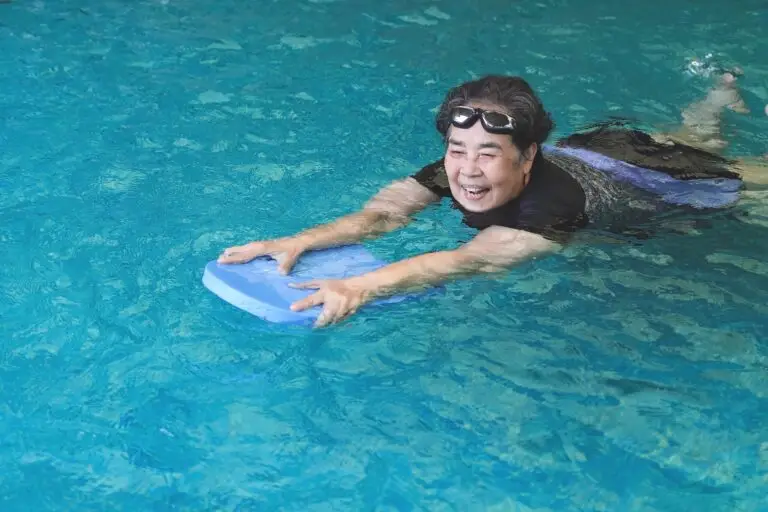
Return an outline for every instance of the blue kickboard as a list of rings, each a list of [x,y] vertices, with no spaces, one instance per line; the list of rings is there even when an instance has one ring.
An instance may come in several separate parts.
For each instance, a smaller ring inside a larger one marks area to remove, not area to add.
[[[317,290],[290,288],[288,283],[299,283],[317,279],[341,279],[366,273],[387,265],[387,262],[377,259],[360,244],[344,246],[308,252],[301,256],[288,276],[278,274],[276,261],[269,257],[260,257],[244,264],[220,264],[214,260],[206,265],[202,281],[205,287],[220,298],[234,306],[260,318],[272,322],[294,324],[312,324],[322,310],[322,305],[298,312],[290,311],[290,304],[313,293]],[[379,305],[397,303],[420,296],[425,293],[408,293],[373,300],[369,305]]]

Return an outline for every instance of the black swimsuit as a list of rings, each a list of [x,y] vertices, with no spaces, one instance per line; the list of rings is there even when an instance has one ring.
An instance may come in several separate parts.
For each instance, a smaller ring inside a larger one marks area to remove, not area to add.
[[[586,197],[583,189],[571,175],[541,155],[535,163],[530,175],[530,181],[519,196],[500,206],[484,212],[472,212],[465,209],[452,197],[442,159],[423,168],[413,176],[418,182],[442,198],[450,196],[453,200],[453,206],[462,212],[466,224],[470,227],[481,230],[493,225],[519,229],[536,233],[551,239],[564,239],[571,233],[586,225],[588,221],[585,208],[586,204]]]
[[[469,212],[453,199],[453,206],[463,213],[465,225],[481,230],[494,225],[534,232],[554,241],[566,242],[573,233],[589,224],[611,232],[645,237],[651,229],[646,221],[659,213],[685,209],[664,202],[657,196],[627,183],[613,180],[610,176],[576,157],[554,153],[538,156],[531,170],[530,181],[518,197],[500,206],[486,212]],[[557,146],[582,148],[642,167],[659,171],[680,180],[724,178],[740,178],[738,174],[728,169],[729,160],[689,146],[678,144],[662,144],[640,131],[601,126],[589,132],[572,135],[557,142]],[[452,197],[442,159],[424,167],[411,177],[440,197]]]

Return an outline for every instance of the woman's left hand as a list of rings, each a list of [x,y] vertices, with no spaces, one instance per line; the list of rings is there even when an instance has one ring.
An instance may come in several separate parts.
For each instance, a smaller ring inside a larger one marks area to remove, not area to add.
[[[363,305],[371,299],[371,291],[363,285],[347,279],[330,279],[328,280],[314,280],[307,282],[289,285],[295,288],[304,289],[316,289],[316,292],[292,304],[290,310],[301,311],[322,304],[323,308],[315,323],[315,327],[321,327],[338,322],[353,314]]]

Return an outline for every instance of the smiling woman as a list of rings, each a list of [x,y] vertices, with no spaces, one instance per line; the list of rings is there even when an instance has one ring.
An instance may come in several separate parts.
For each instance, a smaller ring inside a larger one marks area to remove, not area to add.
[[[412,215],[443,198],[450,198],[467,225],[480,231],[472,240],[457,249],[418,255],[348,279],[313,281],[297,286],[319,290],[291,306],[296,311],[324,305],[315,325],[322,326],[342,320],[373,299],[475,273],[500,271],[561,248],[577,230],[592,225],[614,230],[632,229],[634,223],[671,210],[728,205],[742,184],[738,163],[704,150],[719,134],[720,111],[732,105],[743,106],[731,76],[721,82],[707,98],[688,109],[683,128],[674,135],[646,134],[636,130],[603,126],[583,134],[573,134],[550,149],[543,146],[554,125],[535,92],[523,78],[492,75],[451,88],[437,113],[436,128],[447,144],[444,156],[409,177],[391,184],[374,196],[361,211],[284,239],[256,242],[226,249],[219,259],[219,263],[243,263],[266,254],[278,260],[282,272],[289,272],[303,252],[356,242],[406,225]],[[694,119],[705,119],[701,124],[690,124]],[[720,201],[711,199],[712,194],[721,194]],[[708,193],[702,201],[701,186]],[[685,133],[695,133],[695,138],[686,138]]]
[[[445,140],[447,149],[444,158],[424,168],[412,177],[419,184],[427,188],[438,197],[452,197],[457,208],[461,210],[468,225],[478,229],[499,226],[533,233],[561,242],[567,234],[586,224],[585,207],[587,197],[572,175],[545,159],[540,147],[548,137],[554,125],[539,99],[529,85],[519,77],[490,76],[458,86],[449,92],[437,115],[436,128]]]

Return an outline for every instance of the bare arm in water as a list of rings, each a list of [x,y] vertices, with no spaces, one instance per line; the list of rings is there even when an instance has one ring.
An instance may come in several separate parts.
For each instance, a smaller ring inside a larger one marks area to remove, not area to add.
[[[285,274],[289,273],[303,252],[313,250],[348,244],[375,237],[408,224],[412,215],[420,211],[430,204],[439,200],[438,196],[420,184],[411,177],[396,181],[382,189],[359,211],[343,217],[333,222],[308,229],[292,236],[272,240],[256,241],[244,245],[227,248],[219,257],[218,262],[228,264],[245,263],[259,256],[270,255],[278,261],[279,271]]]
[[[558,249],[559,245],[546,239],[540,235],[521,230],[495,226],[491,226],[481,232],[468,243],[454,250],[441,251],[424,254],[396,262],[369,273],[345,279],[311,281],[294,286],[298,288],[317,289],[315,293],[291,305],[295,312],[323,304],[323,309],[316,322],[318,327],[337,322],[356,312],[362,305],[376,298],[439,283],[445,281],[475,274],[500,272],[535,257],[544,255]]]
[[[532,258],[559,249],[558,245],[537,234],[515,229],[493,226],[480,232],[475,238],[457,249],[427,253],[396,262],[369,273],[345,279],[317,280],[295,285],[299,288],[316,289],[317,291],[292,305],[292,310],[299,311],[323,304],[323,309],[315,324],[319,327],[340,321],[357,311],[364,304],[376,298],[432,285],[448,280],[480,273],[500,272]],[[327,224],[311,228],[292,236],[274,240],[258,241],[225,250],[218,260],[222,263],[244,263],[262,255],[270,255],[278,261],[280,271],[287,274],[304,251],[352,243],[391,231],[407,224],[414,213],[439,200],[438,196],[411,178],[392,183],[380,191],[359,211]]]

